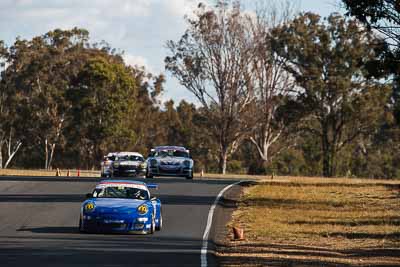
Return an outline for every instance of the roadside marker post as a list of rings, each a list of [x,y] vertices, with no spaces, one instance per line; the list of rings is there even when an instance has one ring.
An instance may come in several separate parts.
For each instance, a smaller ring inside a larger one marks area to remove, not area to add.
[[[236,227],[232,227],[233,233],[233,239],[236,240],[244,240],[244,230],[242,228]]]

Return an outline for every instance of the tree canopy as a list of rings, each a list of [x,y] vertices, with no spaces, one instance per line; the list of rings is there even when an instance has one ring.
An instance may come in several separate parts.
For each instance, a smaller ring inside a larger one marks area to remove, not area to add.
[[[283,10],[280,18],[276,10],[248,12],[240,5],[240,1],[217,1],[216,5],[199,5],[194,16],[187,17],[186,30],[179,39],[167,42],[166,68],[183,86],[197,97],[198,104],[162,98],[166,77],[162,74],[150,73],[145,68],[129,66],[123,60],[123,52],[105,43],[91,43],[88,30],[76,28],[65,30],[56,29],[28,40],[18,38],[9,47],[0,39],[0,168],[77,168],[98,169],[103,155],[109,152],[122,151],[137,151],[147,156],[150,148],[160,145],[179,145],[189,148],[195,162],[195,171],[261,174],[342,176],[355,177],[400,178],[400,128],[398,48],[396,42],[398,6],[392,1],[345,1],[350,14],[359,19],[332,14],[326,18],[310,13],[296,15],[290,10]],[[390,23],[391,28],[382,28],[383,23]]]

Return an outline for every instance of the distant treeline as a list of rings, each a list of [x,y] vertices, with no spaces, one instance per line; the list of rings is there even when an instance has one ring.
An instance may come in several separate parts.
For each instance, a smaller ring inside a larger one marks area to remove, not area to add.
[[[145,68],[128,66],[123,61],[122,54],[105,43],[91,43],[86,29],[55,30],[28,40],[17,39],[9,48],[0,40],[0,168],[98,168],[103,155],[116,151],[138,151],[146,156],[152,147],[158,145],[181,145],[190,149],[195,162],[195,171],[260,174],[345,176],[356,177],[400,178],[400,136],[399,37],[393,34],[400,24],[398,20],[389,20],[395,26],[382,30],[391,38],[385,38],[375,33],[382,21],[388,21],[381,11],[372,19],[361,10],[369,10],[369,16],[375,16],[373,10],[380,7],[365,1],[344,1],[346,7],[357,19],[334,14],[324,19],[313,13],[295,14],[291,5],[260,7],[254,12],[244,12],[238,1],[219,1],[215,7],[199,5],[195,15],[187,18],[187,30],[178,41],[167,41],[168,54],[165,59],[166,69],[188,90],[197,98],[199,105],[186,102],[160,101],[166,77],[146,72]],[[398,18],[399,10],[388,1],[382,1],[382,5]]]

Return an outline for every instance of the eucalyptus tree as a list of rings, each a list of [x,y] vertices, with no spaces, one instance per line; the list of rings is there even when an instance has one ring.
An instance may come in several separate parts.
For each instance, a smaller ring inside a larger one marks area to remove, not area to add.
[[[279,55],[287,59],[285,67],[293,76],[299,88],[297,98],[302,110],[303,117],[299,128],[309,132],[320,140],[323,157],[323,176],[335,176],[335,166],[337,153],[345,146],[352,143],[360,136],[370,134],[376,127],[383,115],[388,93],[388,87],[382,84],[380,80],[369,78],[366,63],[378,57],[373,47],[380,42],[374,34],[361,26],[358,21],[346,19],[337,14],[332,14],[325,20],[321,20],[320,16],[311,13],[307,13],[299,16],[290,22],[275,28],[272,32],[273,48]]]
[[[168,41],[167,46],[171,55],[165,58],[166,68],[187,89],[195,95],[212,124],[207,129],[218,143],[219,163],[219,171],[225,174],[227,159],[236,150],[246,135],[249,127],[248,122],[243,116],[254,101],[253,87],[250,75],[253,45],[249,39],[250,31],[247,25],[247,18],[242,12],[239,4],[230,5],[225,1],[219,1],[215,8],[209,8],[204,5],[200,4],[194,16],[187,18],[187,30],[178,41]]]
[[[358,19],[368,27],[376,30],[386,36],[386,41],[394,45],[398,50],[400,46],[400,6],[399,1],[395,0],[381,0],[377,1],[365,0],[343,0],[344,4],[348,11],[348,15],[354,16]]]
[[[16,112],[15,90],[7,84],[7,77],[6,73],[8,54],[9,56],[8,50],[5,46],[3,41],[0,41],[0,168],[7,168],[19,150],[22,144],[21,136],[17,136],[15,127],[18,115]]]
[[[377,1],[361,0],[343,0],[345,6],[348,11],[347,15],[356,17],[359,20],[368,28],[377,31],[384,36],[384,40],[385,44],[382,48],[383,56],[371,64],[370,65],[372,75],[382,75],[382,72],[390,73],[395,75],[394,84],[393,97],[397,105],[395,108],[395,113],[400,113],[400,64],[400,2],[396,0],[381,0]]]
[[[378,135],[385,141],[396,145],[388,145],[391,151],[384,149],[387,153],[397,154],[398,158],[399,145],[397,140],[400,135],[400,1],[396,0],[381,0],[377,1],[363,0],[343,0],[346,9],[348,10],[347,15],[355,17],[368,28],[378,32],[384,37],[384,42],[381,49],[382,56],[376,60],[372,61],[369,65],[370,74],[377,76],[389,74],[393,81],[392,94],[388,104],[389,109],[392,113],[393,119],[390,119],[388,123],[381,128],[383,132]],[[370,149],[376,151],[376,149],[372,148]]]
[[[26,141],[31,146],[40,146],[42,151],[44,162],[44,168],[51,168],[52,163],[57,145],[61,145],[63,141],[63,130],[66,124],[66,117],[70,108],[70,104],[65,97],[70,85],[71,79],[77,71],[79,61],[77,56],[82,49],[87,45],[88,35],[88,31],[75,28],[69,31],[57,30],[51,31],[41,36],[34,37],[31,41],[17,39],[15,43],[9,48],[8,67],[6,73],[9,87],[14,87],[16,93],[18,104],[17,110],[21,117],[21,127],[24,128],[22,133]]]
[[[91,51],[91,55],[72,82],[71,89],[68,94],[68,100],[72,104],[70,124],[68,130],[70,133],[70,142],[77,144],[77,148],[81,161],[86,162],[86,167],[91,168],[96,166],[103,155],[111,150],[125,150],[129,148],[136,139],[135,128],[138,124],[135,118],[137,107],[136,103],[138,92],[134,76],[130,67],[125,66],[121,58],[117,55],[111,55],[100,50]]]
[[[284,66],[287,60],[279,55],[273,50],[271,45],[272,41],[270,31],[275,27],[288,21],[293,15],[295,8],[289,1],[281,3],[273,1],[263,6],[258,6],[256,10],[255,16],[251,17],[248,22],[251,30],[251,38],[254,45],[254,50],[251,64],[253,81],[256,100],[252,108],[249,120],[254,119],[254,125],[248,139],[252,142],[265,166],[270,162],[274,156],[294,143],[291,137],[290,130],[291,123],[284,115],[286,114],[281,111],[290,97],[290,93],[293,89],[294,85],[294,81],[289,72],[286,71]]]

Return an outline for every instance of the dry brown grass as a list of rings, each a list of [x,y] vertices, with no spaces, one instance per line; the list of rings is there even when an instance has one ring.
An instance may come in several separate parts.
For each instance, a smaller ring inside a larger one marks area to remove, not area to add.
[[[244,228],[246,241],[227,241],[218,254],[223,266],[291,266],[400,266],[400,181],[367,180],[311,178],[286,178],[281,181],[269,181],[256,186],[246,188],[244,194],[239,202],[239,208],[233,215],[231,224]]]

